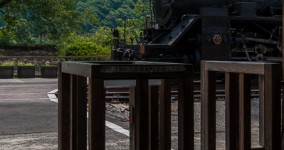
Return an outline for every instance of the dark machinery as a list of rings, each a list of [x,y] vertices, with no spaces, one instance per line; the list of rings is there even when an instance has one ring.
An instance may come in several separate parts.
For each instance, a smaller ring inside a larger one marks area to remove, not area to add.
[[[147,17],[144,31],[139,48],[128,48],[116,46],[114,53],[115,59],[134,59],[158,61],[166,61],[192,63],[198,66],[201,60],[244,60],[253,61],[274,60],[281,57],[281,51],[282,47],[281,42],[282,24],[281,20],[282,16],[281,0],[152,0],[152,6],[154,15]]]

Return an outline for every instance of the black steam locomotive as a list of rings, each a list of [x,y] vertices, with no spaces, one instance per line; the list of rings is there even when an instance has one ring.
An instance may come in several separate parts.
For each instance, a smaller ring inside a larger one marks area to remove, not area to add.
[[[116,47],[114,51],[113,58],[118,59],[134,59],[158,61],[166,61],[192,63],[198,65],[200,61],[204,59],[209,60],[245,60],[252,61],[273,60],[281,57],[281,50],[282,16],[281,0],[152,0],[153,14],[155,15],[147,17],[141,43],[137,49],[133,46],[130,48]]]

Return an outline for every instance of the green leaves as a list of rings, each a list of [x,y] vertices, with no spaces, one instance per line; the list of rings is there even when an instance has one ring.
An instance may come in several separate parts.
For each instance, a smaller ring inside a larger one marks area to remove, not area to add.
[[[110,55],[110,51],[112,43],[112,35],[111,28],[118,28],[122,39],[124,34],[127,39],[126,41],[130,43],[129,37],[137,37],[144,24],[144,17],[150,13],[149,3],[148,0],[103,0],[49,0],[0,0],[0,44],[33,45],[55,45],[59,48],[62,48],[62,53],[66,52],[66,54],[83,56],[81,55]]]
[[[60,55],[67,56],[92,56],[96,57],[97,56],[110,59],[111,46],[110,48],[111,37],[112,38],[110,33],[111,31],[109,28],[105,27],[99,29],[96,33],[97,34],[87,35],[69,35],[69,37],[62,48],[61,47]]]
[[[82,31],[81,25],[84,21],[81,16],[80,12],[74,9],[76,4],[76,0],[66,0],[62,1],[54,0],[50,0],[46,1],[42,0],[37,1],[31,0],[19,0],[15,1],[12,1],[6,5],[2,9],[2,19],[3,25],[0,30],[4,35],[8,35],[8,38],[17,41],[18,44],[27,44],[31,45],[42,44],[55,44],[71,32],[77,32]]]

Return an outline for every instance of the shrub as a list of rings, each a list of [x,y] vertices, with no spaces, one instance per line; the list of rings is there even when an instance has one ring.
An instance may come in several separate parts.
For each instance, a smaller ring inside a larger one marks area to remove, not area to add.
[[[2,61],[0,65],[3,66],[15,66],[15,61],[3,61],[3,63]]]
[[[110,28],[106,27],[100,27],[94,31],[94,33],[79,35],[75,33],[70,33],[70,34],[67,38],[62,41],[62,45],[59,46],[59,55],[62,56],[82,56],[95,57],[107,59],[110,59],[112,43],[112,33]]]
[[[79,42],[81,43],[76,43],[68,45],[65,50],[66,57],[67,56],[105,56],[110,54],[110,50],[106,48],[103,48],[103,47],[91,42]]]
[[[14,63],[17,65],[15,66],[35,66],[33,63],[29,62],[20,62],[22,61]]]

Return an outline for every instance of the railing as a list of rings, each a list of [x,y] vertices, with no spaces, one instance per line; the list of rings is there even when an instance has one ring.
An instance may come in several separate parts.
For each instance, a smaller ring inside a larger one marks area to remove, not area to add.
[[[146,150],[150,149],[155,150],[159,149],[164,150],[171,150],[171,121],[170,92],[172,79],[176,79],[178,88],[178,148],[181,150],[189,150],[194,148],[193,92],[193,71],[191,65],[169,63],[143,62],[136,61],[132,62],[61,62],[59,74],[59,101],[58,105],[59,117],[59,138],[58,149],[63,150],[75,149],[82,150],[86,149],[105,150],[105,89],[104,80],[127,79],[136,80],[136,86],[131,88],[130,95],[130,108],[131,112],[130,117],[130,149],[134,150]],[[149,87],[149,79],[161,79],[161,85]]]
[[[226,150],[234,150],[239,149],[246,150],[250,149],[281,150],[281,93],[281,65],[273,63],[251,62],[240,62],[208,61],[202,61],[202,89],[203,93],[202,104],[202,138],[201,142],[202,146],[202,150],[211,150],[216,149],[216,109],[215,88],[216,90],[215,81],[215,76],[217,72],[223,72],[225,75],[225,88],[226,94],[225,115],[226,113],[225,122],[225,136]],[[259,103],[260,107],[259,114],[259,147],[251,147],[251,108],[250,85],[250,74],[259,75],[259,92],[260,90]]]
[[[59,84],[59,150],[78,149],[92,149],[101,150],[105,149],[105,80],[122,79],[128,79],[137,81],[135,87],[130,88],[130,149],[134,150],[155,149],[171,150],[171,119],[170,92],[172,79],[177,79],[178,93],[178,149],[183,150],[189,150],[194,149],[193,88],[193,77],[192,66],[183,64],[167,63],[141,62],[137,61],[131,62],[64,62],[60,65]],[[263,149],[276,150],[281,150],[281,65],[276,63],[217,61],[203,61],[201,65],[201,90],[202,94],[201,103],[201,150],[212,150],[216,148],[216,75],[220,76],[218,72],[224,73],[225,80],[225,150],[232,150],[240,149],[244,150],[253,149],[265,150]],[[259,94],[259,146],[255,147],[251,147],[251,104],[250,85],[251,75],[258,76]],[[153,86],[149,84],[149,79],[161,79],[161,84]]]

